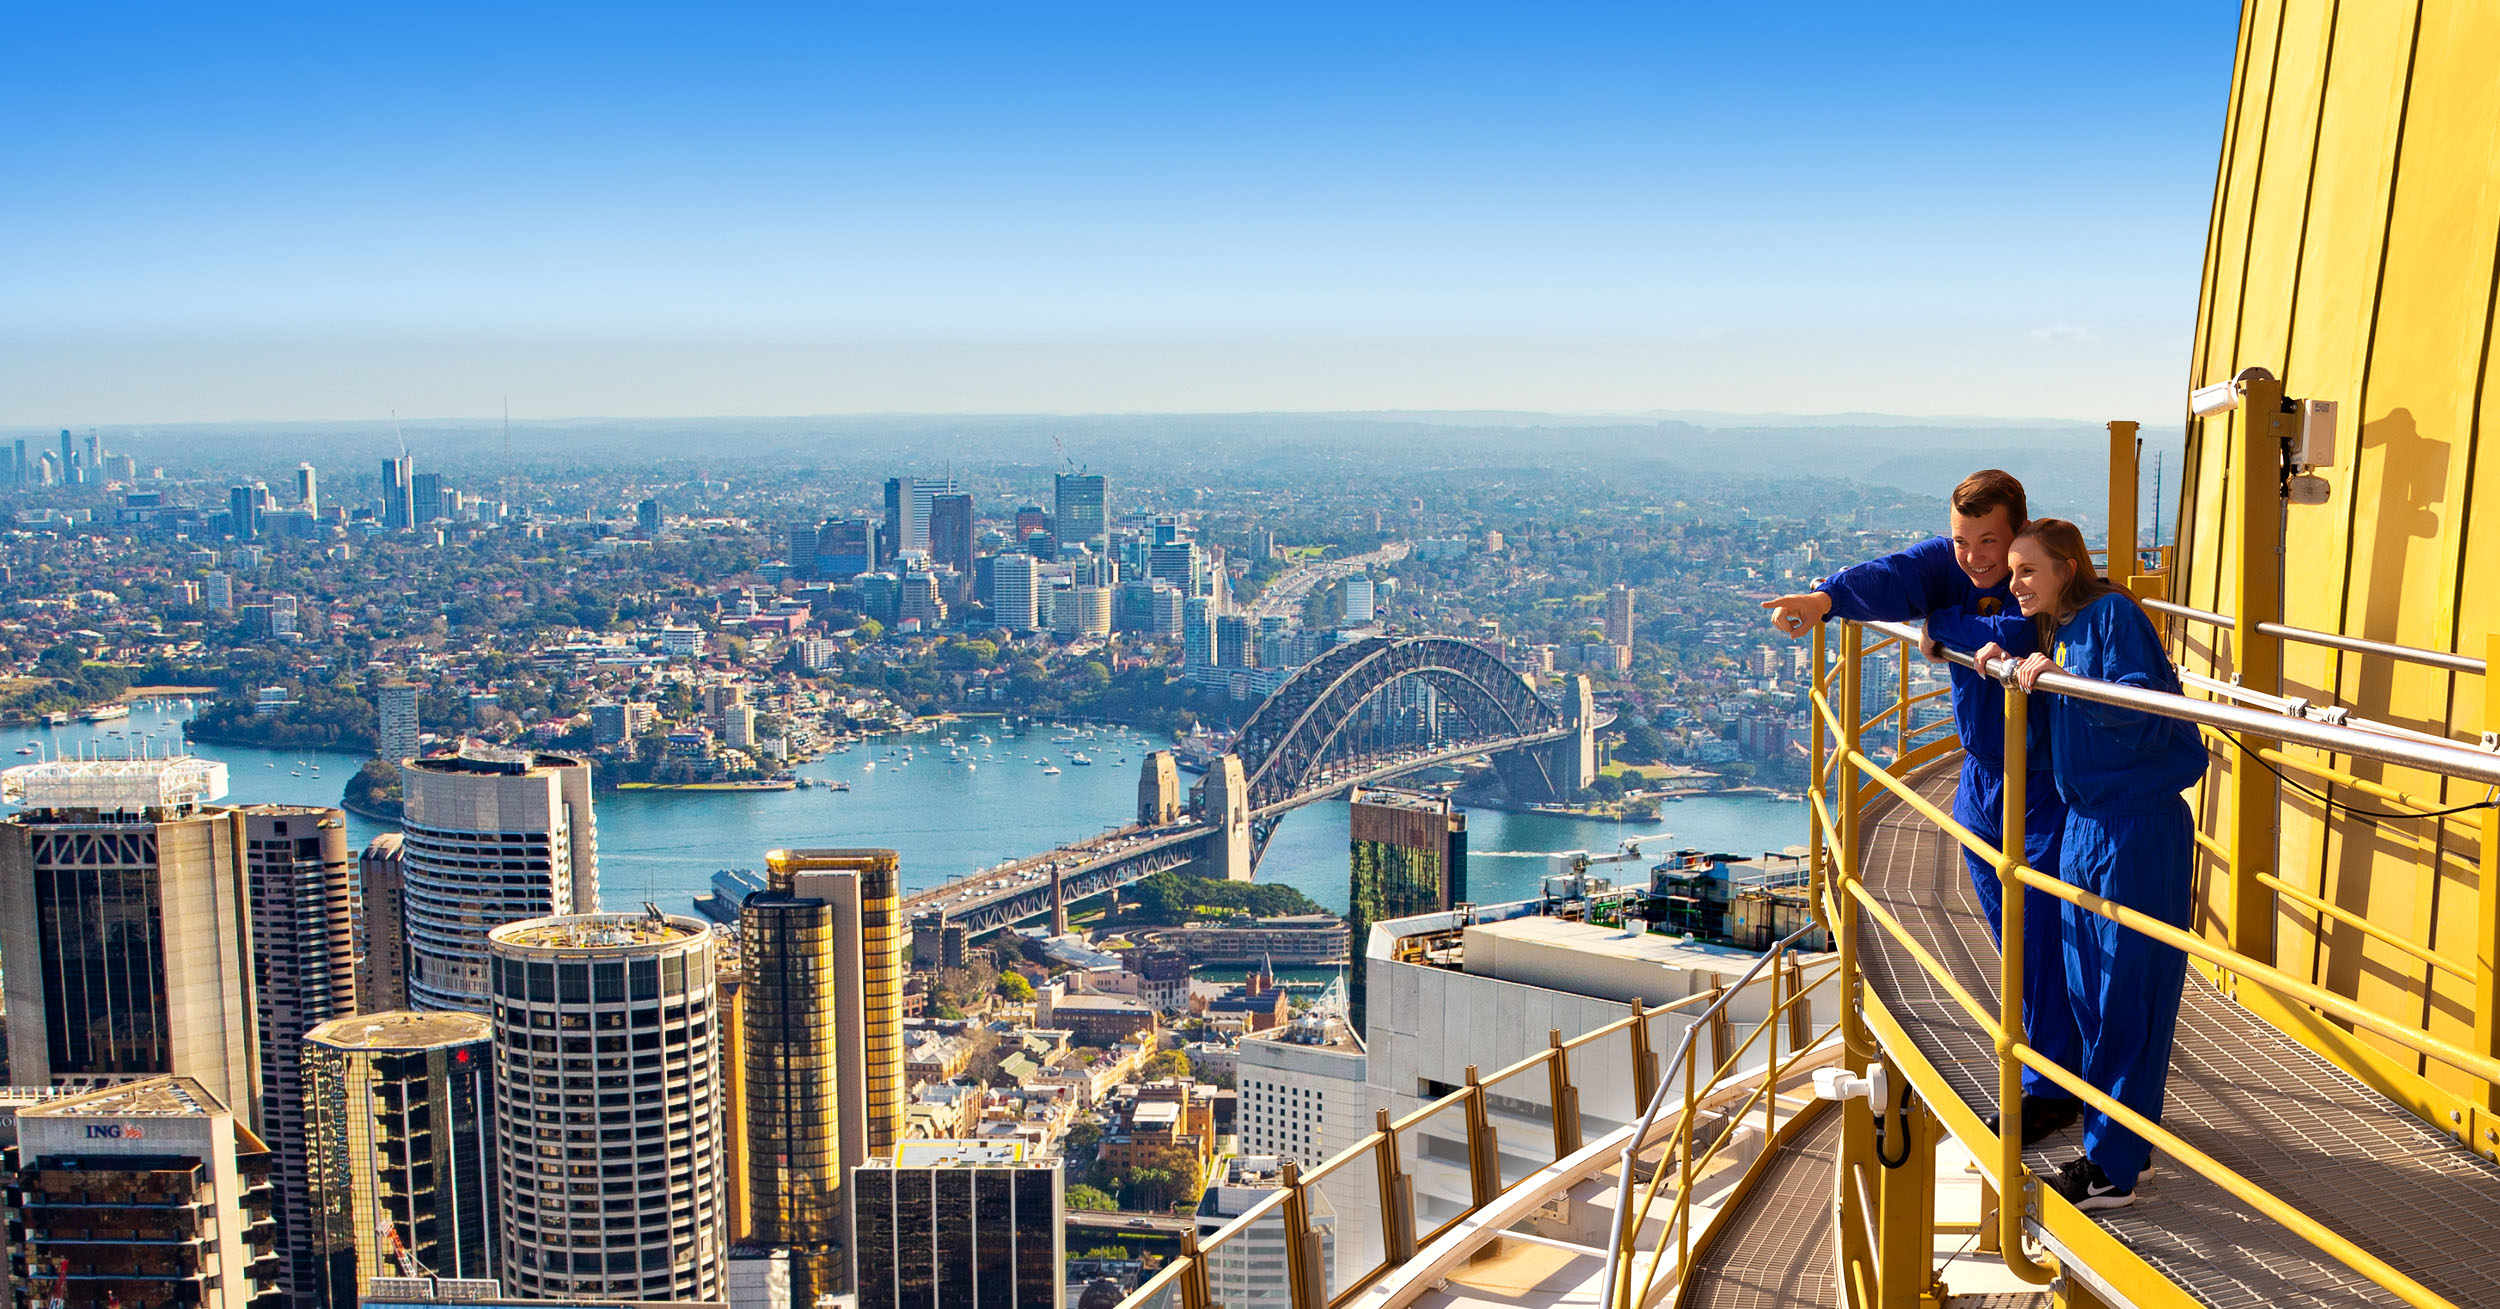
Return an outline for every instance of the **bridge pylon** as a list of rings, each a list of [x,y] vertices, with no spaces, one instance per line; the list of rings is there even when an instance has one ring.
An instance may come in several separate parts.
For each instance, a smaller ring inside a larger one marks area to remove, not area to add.
[[[1213,879],[1251,881],[1255,861],[1249,801],[1250,788],[1240,756],[1227,752],[1212,763],[1199,790],[1199,817],[1213,829],[1206,837],[1193,869],[1197,875]]]
[[[1554,741],[1524,746],[1491,756],[1505,793],[1516,803],[1571,803],[1580,797],[1598,774],[1595,732],[1598,721],[1590,681],[1584,676],[1572,673],[1565,681],[1560,714],[1570,733]]]

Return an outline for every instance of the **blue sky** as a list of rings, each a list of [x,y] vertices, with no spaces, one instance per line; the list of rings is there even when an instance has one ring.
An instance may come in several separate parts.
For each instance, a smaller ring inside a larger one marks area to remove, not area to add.
[[[509,394],[517,415],[1402,408],[1883,410],[2168,419],[2177,411],[2237,12],[2219,6],[1735,7],[1649,6],[770,8],[163,7],[18,6],[0,30],[0,423],[489,414]]]

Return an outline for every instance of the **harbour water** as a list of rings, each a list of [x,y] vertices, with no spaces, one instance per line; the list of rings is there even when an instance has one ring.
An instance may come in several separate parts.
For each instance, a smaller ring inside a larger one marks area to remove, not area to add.
[[[846,792],[820,785],[781,793],[601,792],[596,799],[602,899],[611,908],[651,901],[684,912],[720,867],[759,868],[767,848],[876,845],[900,851],[907,885],[915,889],[1119,825],[1134,816],[1139,762],[1155,743],[1136,731],[1035,727],[1019,733],[990,720],[969,720],[855,745],[799,769],[801,777],[850,785]],[[1469,811],[1470,899],[1488,903],[1533,895],[1550,851],[1612,852],[1625,837],[1673,834],[1644,846],[1653,853],[1682,846],[1752,855],[1805,841],[1805,806],[1754,795],[1670,802],[1657,823],[1621,824],[1486,810]],[[229,764],[231,803],[337,804],[343,784],[365,760],[360,755],[200,743],[191,752]],[[1349,806],[1330,800],[1295,811],[1280,825],[1260,866],[1258,879],[1292,885],[1334,911],[1344,909]],[[140,706],[126,720],[24,728],[0,738],[0,762],[34,762],[8,752],[33,743],[45,754],[181,749],[182,708]],[[356,849],[388,826],[351,814],[347,826]],[[1093,759],[1091,766],[1071,763],[1072,751]]]

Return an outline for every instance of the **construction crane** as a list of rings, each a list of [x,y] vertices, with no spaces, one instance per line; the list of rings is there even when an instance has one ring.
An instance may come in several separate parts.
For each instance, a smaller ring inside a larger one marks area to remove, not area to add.
[[[1055,433],[1050,437],[1054,448],[1068,470],[1079,473],[1084,472],[1084,467],[1076,462],[1067,451],[1061,438]]]

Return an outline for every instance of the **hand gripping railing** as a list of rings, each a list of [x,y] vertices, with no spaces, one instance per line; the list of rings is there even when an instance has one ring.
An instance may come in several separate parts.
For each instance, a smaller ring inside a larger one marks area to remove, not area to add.
[[[1666,1173],[1663,1159],[1637,1206],[1634,1202],[1637,1159],[1648,1147],[1658,1116],[1670,1099],[1670,1085],[1681,1072],[1683,1109],[1677,1128],[1678,1190],[1670,1226],[1679,1241],[1678,1274],[1689,1264],[1692,1179],[1697,1166],[1691,1145],[1699,1097],[1736,1069],[1745,1050],[1767,1030],[1774,1031],[1760,1086],[1728,1120],[1741,1121],[1758,1098],[1765,1105],[1765,1150],[1772,1140],[1778,1078],[1784,1068],[1777,1055],[1776,1025],[1815,987],[1799,978],[1787,996],[1776,1000],[1744,1044],[1723,1058],[1707,1085],[1695,1085],[1694,1038],[1707,1022],[1715,1027],[1729,1004],[1768,966],[1809,935],[1826,929],[1818,922],[1804,925],[1772,945],[1730,985],[1720,988],[1708,1008],[1686,1026],[1655,1093],[1650,1097],[1621,1154],[1616,1237],[1609,1245],[1603,1278],[1609,1309],[1627,1309],[1646,1300],[1647,1285],[1638,1299],[1633,1296],[1628,1255]],[[1706,1162],[1733,1133],[1722,1133],[1699,1162]],[[1790,1065],[1813,1044],[1793,1041]],[[1662,1265],[1653,1260],[1649,1282],[1653,1283]],[[1836,961],[1823,977],[1838,971]]]
[[[2027,779],[2027,693],[2013,680],[2011,659],[1979,670],[2005,684],[2003,848],[1986,843],[1927,800],[1902,775],[1902,759],[1887,768],[1861,750],[1858,662],[1865,651],[1856,623],[1844,626],[1840,660],[1826,669],[1822,634],[1816,634],[1814,743],[1818,753],[1812,815],[1819,902],[1839,936],[1845,984],[1856,985],[1855,919],[1863,911],[1992,1039],[1999,1066],[1999,1123],[2021,1122],[2021,1071],[2028,1066],[2358,1274],[2420,1309],[2455,1309],[2451,1302],[2039,1053],[2024,1041],[2021,1010],[2025,888],[2036,889],[2195,957],[2232,976],[2500,1087],[2500,1061],[2379,1014],[2268,963],[2031,869],[2021,862]],[[1882,905],[1858,876],[1861,777],[1998,868],[2003,890],[1999,1010],[1992,1016]],[[2055,673],[2043,673],[2032,693],[2054,693],[2321,751],[2387,763],[2500,788],[2500,757],[2456,746]],[[2022,1162],[2019,1132],[2004,1132],[1994,1150],[2000,1249],[2010,1270],[2038,1284],[2053,1274],[2023,1251],[2024,1196],[2035,1182]],[[2500,895],[2500,855],[2488,841],[2482,853],[2484,895]],[[1906,649],[1920,634],[1896,624],[1864,624]],[[2276,750],[2256,750],[2258,757],[2324,774],[2331,771]],[[1845,1007],[1842,1026],[1855,1052],[1869,1052]],[[2383,787],[2384,797],[2425,808],[2421,798]],[[1946,650],[1941,656],[1977,669],[1968,653]],[[2339,771],[2330,781],[2360,781]]]

